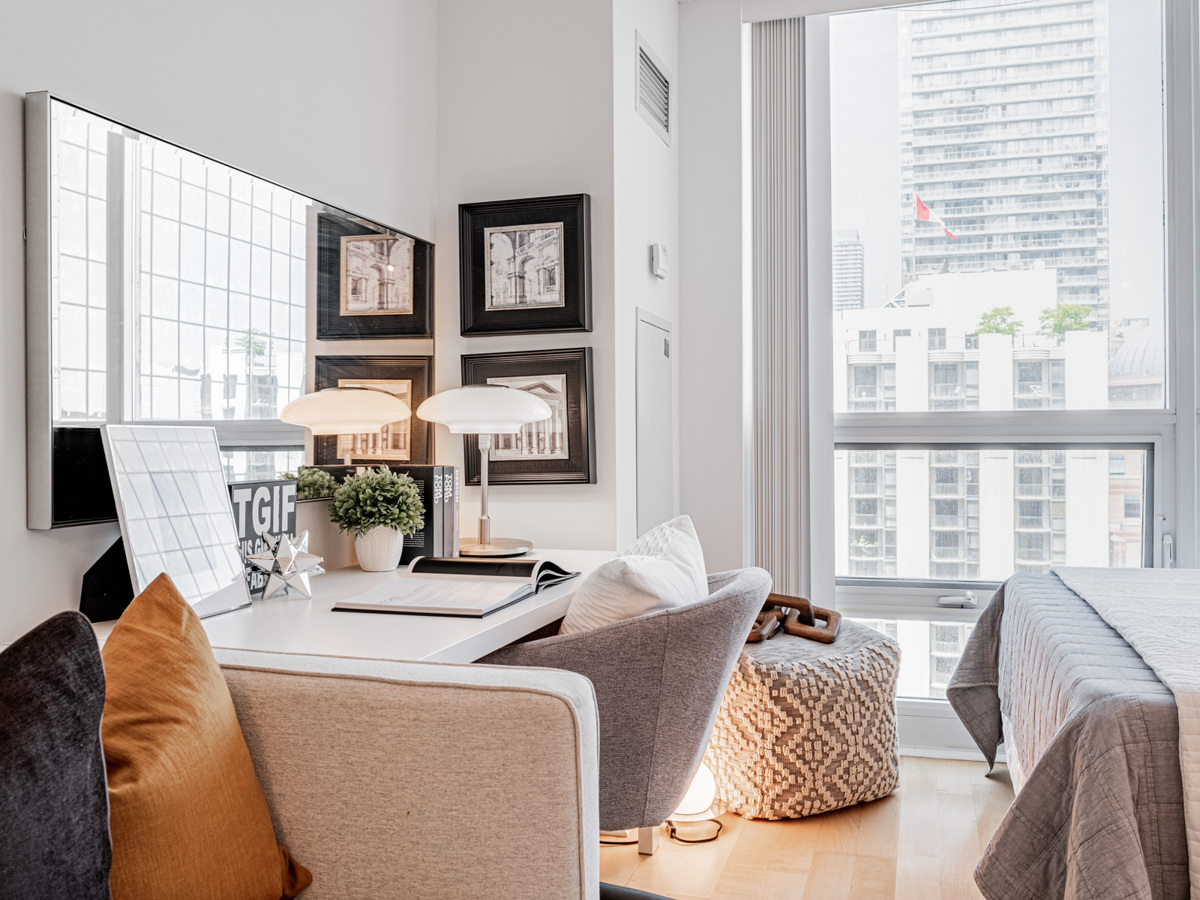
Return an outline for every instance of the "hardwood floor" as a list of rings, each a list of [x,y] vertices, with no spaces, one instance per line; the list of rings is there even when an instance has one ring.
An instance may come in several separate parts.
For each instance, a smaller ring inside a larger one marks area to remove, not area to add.
[[[685,900],[944,900],[977,900],[980,896],[972,877],[974,866],[1014,796],[1005,766],[986,778],[984,763],[901,757],[901,783],[895,794],[878,801],[805,819],[773,822],[746,820],[731,814],[723,817],[724,831],[716,842],[687,846],[663,839],[655,856],[639,857],[635,845],[601,847],[601,880]]]

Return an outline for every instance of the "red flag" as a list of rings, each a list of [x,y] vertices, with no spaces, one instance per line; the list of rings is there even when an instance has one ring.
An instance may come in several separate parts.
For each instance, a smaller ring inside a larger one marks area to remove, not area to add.
[[[918,221],[928,221],[941,226],[947,236],[956,241],[960,239],[948,229],[944,221],[937,214],[930,210],[918,195],[914,193],[915,199],[915,216]]]

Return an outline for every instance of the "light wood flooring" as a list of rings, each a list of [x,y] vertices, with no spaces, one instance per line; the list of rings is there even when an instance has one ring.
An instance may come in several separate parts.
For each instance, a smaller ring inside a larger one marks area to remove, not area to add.
[[[980,899],[971,872],[1014,797],[1006,767],[999,764],[990,778],[983,763],[901,757],[901,784],[894,794],[881,800],[805,819],[772,822],[747,820],[731,814],[723,817],[724,830],[716,842],[686,846],[663,837],[656,855],[639,857],[635,846],[601,846],[601,880],[685,900],[944,900]]]

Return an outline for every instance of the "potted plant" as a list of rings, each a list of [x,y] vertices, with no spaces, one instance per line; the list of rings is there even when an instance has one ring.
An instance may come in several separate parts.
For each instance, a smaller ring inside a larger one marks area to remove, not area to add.
[[[394,570],[399,564],[404,536],[413,534],[423,526],[424,507],[417,486],[407,474],[393,473],[385,466],[377,470],[369,469],[348,477],[334,492],[330,512],[330,519],[337,524],[342,532],[350,532],[354,538],[359,564],[364,571],[381,572]]]
[[[336,478],[323,469],[301,466],[296,474],[284,473],[283,477],[297,482],[297,500],[308,500],[328,498],[332,497],[338,485]]]

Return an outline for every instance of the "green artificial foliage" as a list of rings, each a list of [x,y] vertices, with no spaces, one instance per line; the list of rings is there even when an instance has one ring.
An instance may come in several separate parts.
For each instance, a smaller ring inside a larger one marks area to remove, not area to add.
[[[1089,323],[1088,319],[1092,311],[1091,307],[1081,304],[1061,304],[1043,310],[1040,316],[1040,333],[1047,336],[1060,335],[1070,331],[1089,331]]]
[[[330,512],[330,519],[337,524],[342,532],[351,532],[354,537],[359,537],[376,527],[389,527],[397,529],[402,535],[411,535],[424,526],[424,508],[416,483],[406,474],[393,473],[386,466],[376,470],[369,469],[359,474],[349,476],[334,492]]]
[[[286,472],[284,477],[295,480],[297,484],[297,499],[304,500],[322,499],[332,497],[338,486],[337,479],[322,469],[310,467],[300,467],[296,476]]]
[[[976,329],[976,333],[995,333],[1016,336],[1025,325],[1022,321],[1015,319],[1014,310],[1008,306],[994,308],[982,314],[979,324]]]

